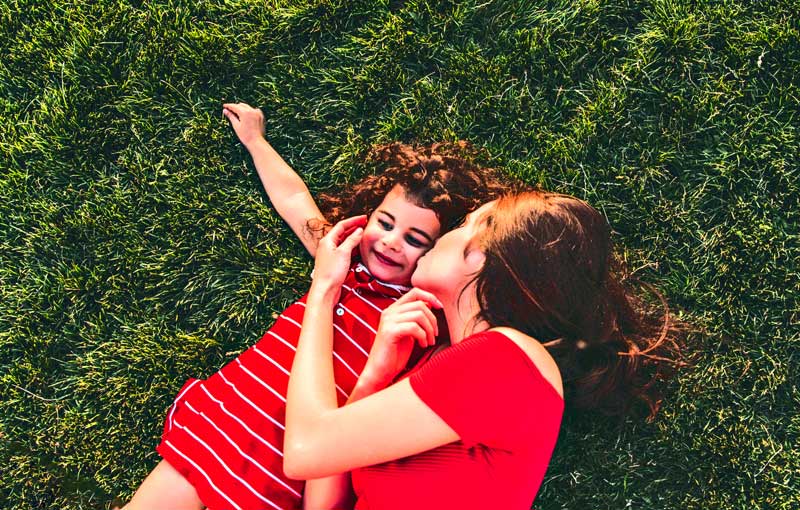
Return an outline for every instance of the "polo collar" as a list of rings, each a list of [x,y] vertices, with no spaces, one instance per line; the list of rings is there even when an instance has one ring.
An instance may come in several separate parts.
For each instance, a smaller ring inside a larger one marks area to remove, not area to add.
[[[374,277],[363,263],[358,262],[353,269],[356,281],[356,286],[369,288],[377,292],[391,296],[398,297],[409,291],[411,287],[402,285],[392,284],[380,281]]]

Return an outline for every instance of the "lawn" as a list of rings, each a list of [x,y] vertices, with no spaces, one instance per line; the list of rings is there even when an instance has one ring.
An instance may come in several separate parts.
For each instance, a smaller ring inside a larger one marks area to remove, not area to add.
[[[205,377],[261,336],[276,314],[306,290],[312,262],[270,205],[249,160],[220,113],[222,101],[246,101],[266,111],[268,139],[318,193],[354,181],[371,171],[361,157],[373,143],[470,139],[506,175],[586,199],[608,216],[621,253],[638,276],[662,289],[675,313],[698,330],[689,339],[695,363],[667,386],[661,414],[651,424],[635,418],[620,423],[594,415],[569,416],[535,505],[536,509],[800,509],[800,183],[800,11],[793,1],[376,1],[153,0],[135,1],[0,0],[0,508],[104,509],[127,498],[159,458],[154,451],[166,408],[187,376]]]

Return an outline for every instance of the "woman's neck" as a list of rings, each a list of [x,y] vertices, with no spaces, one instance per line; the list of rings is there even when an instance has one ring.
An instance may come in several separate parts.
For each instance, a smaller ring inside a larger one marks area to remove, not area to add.
[[[461,293],[458,293],[450,299],[443,302],[444,307],[443,310],[447,322],[450,339],[450,344],[456,344],[461,342],[465,338],[473,334],[489,329],[489,324],[482,320],[475,320],[475,318],[480,310],[473,283]]]

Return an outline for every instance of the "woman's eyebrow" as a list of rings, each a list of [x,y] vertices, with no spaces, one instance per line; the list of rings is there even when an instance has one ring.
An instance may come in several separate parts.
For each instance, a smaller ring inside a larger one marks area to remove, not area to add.
[[[482,213],[479,218],[475,218],[477,222],[484,222],[488,223],[491,219],[493,214],[491,210],[487,210]],[[470,215],[470,216],[474,214],[475,212],[474,210]]]

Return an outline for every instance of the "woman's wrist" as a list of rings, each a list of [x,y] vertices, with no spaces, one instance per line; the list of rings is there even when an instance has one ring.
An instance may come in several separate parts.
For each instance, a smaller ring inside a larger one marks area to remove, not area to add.
[[[362,385],[366,389],[370,389],[374,391],[379,391],[390,385],[397,374],[388,373],[387,371],[376,369],[368,362],[359,378],[358,383]]]
[[[341,289],[341,284],[327,279],[319,278],[317,279],[312,279],[312,283],[309,291],[307,300],[309,303],[313,302],[316,304],[333,306],[338,299]]]
[[[359,400],[384,389],[391,383],[391,379],[370,372],[368,368],[365,368],[358,380],[348,400],[348,403]]]

